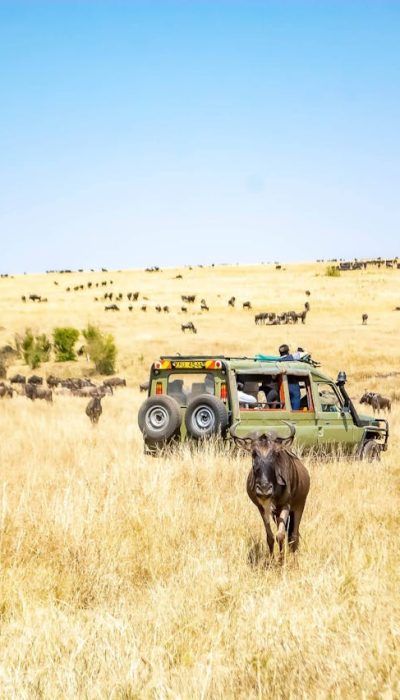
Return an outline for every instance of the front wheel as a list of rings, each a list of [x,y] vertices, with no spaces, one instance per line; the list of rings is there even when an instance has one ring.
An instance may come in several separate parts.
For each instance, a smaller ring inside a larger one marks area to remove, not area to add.
[[[185,423],[188,434],[195,439],[199,439],[208,437],[222,433],[226,430],[228,423],[228,416],[226,408],[223,402],[218,398],[208,394],[203,394],[196,397],[190,402],[186,411],[185,419]]]
[[[362,449],[361,454],[361,459],[367,462],[380,461],[381,455],[381,445],[376,440],[370,439],[372,440],[367,440]]]

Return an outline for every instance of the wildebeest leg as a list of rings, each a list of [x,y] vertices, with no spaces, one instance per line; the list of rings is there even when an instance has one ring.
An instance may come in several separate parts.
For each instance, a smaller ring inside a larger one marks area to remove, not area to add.
[[[289,547],[292,552],[294,552],[297,550],[299,542],[299,527],[304,509],[304,505],[295,510],[296,511],[291,511],[290,516],[291,516],[289,532]]]
[[[289,517],[289,509],[290,508],[286,507],[282,509],[277,518],[278,529],[276,537],[276,540],[279,546],[280,553],[282,553],[284,540],[285,540],[287,522]]]
[[[266,533],[267,543],[269,550],[271,556],[272,556],[274,547],[274,538],[269,519],[270,511],[269,506],[265,509],[261,506],[259,506],[259,510],[264,523]]]

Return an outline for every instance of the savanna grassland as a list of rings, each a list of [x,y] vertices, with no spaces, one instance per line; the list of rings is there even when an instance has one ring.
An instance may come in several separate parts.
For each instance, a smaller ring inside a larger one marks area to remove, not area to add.
[[[83,329],[89,321],[114,334],[119,351],[118,374],[127,377],[128,387],[103,400],[103,416],[93,428],[84,412],[87,399],[57,395],[52,405],[18,396],[0,401],[0,535],[1,575],[0,696],[20,698],[395,698],[400,696],[399,489],[400,310],[400,270],[383,268],[343,273],[338,279],[324,276],[325,264],[286,265],[285,271],[268,265],[123,272],[24,275],[0,279],[0,347],[28,328],[50,334],[55,326],[71,325]],[[143,397],[137,386],[147,378],[150,361],[169,353],[246,355],[275,352],[280,342],[306,347],[332,377],[342,368],[348,373],[348,393],[357,400],[366,387],[393,398],[390,444],[380,463],[360,463],[348,459],[324,461],[304,457],[311,474],[311,490],[302,522],[300,551],[282,566],[265,566],[262,520],[244,492],[250,458],[210,445],[198,451],[187,448],[159,460],[144,455],[136,414]],[[302,310],[307,299],[311,307],[305,326],[255,326],[254,312]],[[36,373],[83,376],[93,371],[84,358],[75,363],[45,363]],[[131,313],[125,295],[118,312],[104,311],[104,301],[93,301],[107,292],[141,291]],[[196,303],[182,314],[180,294],[197,294]],[[182,334],[179,325],[192,319],[198,329],[197,335]],[[35,293],[48,298],[47,303],[22,302],[21,296]],[[113,285],[88,290],[85,284],[113,280]],[[31,372],[18,360],[7,372]],[[200,313],[200,297],[205,297],[211,311]],[[168,304],[172,312],[158,314],[153,307]],[[66,287],[82,284],[85,290],[66,292]],[[254,307],[249,313],[240,306],[249,299]],[[228,308],[227,299],[237,297],[236,309]],[[363,312],[369,315],[368,325],[360,323]]]

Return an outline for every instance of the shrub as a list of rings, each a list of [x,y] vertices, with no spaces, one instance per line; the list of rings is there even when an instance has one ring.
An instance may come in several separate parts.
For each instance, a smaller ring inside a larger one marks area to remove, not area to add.
[[[38,368],[42,362],[46,362],[50,359],[51,343],[45,334],[34,335],[31,329],[26,329],[24,336],[16,336],[16,346],[19,353],[23,358],[25,363],[29,365],[33,369]]]
[[[117,354],[117,350],[113,336],[110,334],[104,334],[98,327],[88,324],[87,328],[81,332],[85,338],[87,353],[95,365],[96,370],[101,374],[108,375],[114,374]]]
[[[339,277],[340,275],[340,270],[337,266],[333,265],[329,265],[331,266],[327,266],[325,272],[325,276],[332,277]]]
[[[55,328],[53,332],[54,346],[57,362],[74,361],[77,359],[76,354],[74,350],[74,346],[79,337],[79,331],[72,327],[58,327],[60,328]]]

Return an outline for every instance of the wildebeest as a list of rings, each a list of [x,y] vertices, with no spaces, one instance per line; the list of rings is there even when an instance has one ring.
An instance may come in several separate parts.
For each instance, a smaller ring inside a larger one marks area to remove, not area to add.
[[[236,299],[233,295],[228,301],[228,305],[234,308]]]
[[[46,380],[48,387],[56,387],[61,383],[61,379],[57,377],[54,375],[50,374],[47,378]]]
[[[308,471],[298,457],[288,449],[292,443],[295,435],[295,426],[290,424],[290,435],[286,438],[280,438],[274,433],[250,435],[241,439],[235,435],[235,427],[230,429],[236,443],[252,454],[252,466],[247,479],[247,492],[251,500],[257,507],[263,520],[266,532],[268,548],[272,556],[274,547],[274,538],[269,519],[271,514],[278,527],[276,538],[281,554],[287,528],[288,532],[289,549],[293,552],[297,550],[299,542],[299,527],[310,486],[310,479]]]
[[[169,306],[168,305],[164,305],[166,306],[163,306],[163,312],[168,313],[170,312]]]
[[[102,413],[101,398],[100,396],[94,396],[89,402],[86,408],[86,414],[90,419],[93,424],[97,424]]]
[[[196,295],[181,295],[181,298],[183,302],[190,303],[194,303],[196,298]]]
[[[25,395],[33,401],[37,399],[44,400],[48,402],[53,402],[53,397],[52,390],[43,388],[39,385],[30,383],[25,383]]]
[[[126,388],[126,380],[125,378],[115,377],[109,377],[103,381],[103,385],[106,386],[112,387],[125,386]]]
[[[310,296],[311,294],[310,290],[306,290],[305,292],[306,296]]]
[[[113,305],[104,306],[105,310],[119,311],[120,310],[117,304],[111,304]]]
[[[246,301],[245,303],[244,301],[242,305],[243,309],[249,309],[249,311],[252,307],[251,303],[250,301]]]
[[[202,303],[201,306],[201,310],[209,311],[209,308],[207,304],[206,303]]]
[[[360,400],[360,404],[367,404],[373,408],[374,414],[377,410],[378,413],[381,409],[386,410],[391,411],[391,401],[387,398],[378,393],[372,392],[368,392],[366,389],[364,393]]]
[[[365,325],[367,324],[368,319],[368,315],[367,313],[363,313],[362,316],[362,324]]]
[[[181,306],[181,311],[185,313],[187,312],[187,307],[185,306]]]
[[[13,384],[13,383],[20,384],[25,384],[26,382],[26,377],[20,374],[17,374],[10,378],[10,383]]]
[[[192,321],[189,322],[181,325],[181,329],[183,333],[184,332],[187,330],[190,331],[195,334],[197,333],[197,330]]]
[[[13,391],[12,387],[7,385],[3,383],[0,383],[0,398],[8,397],[11,398],[13,397]]]
[[[28,383],[31,384],[42,385],[43,383],[43,378],[37,375],[33,375],[27,379]]]
[[[156,305],[158,306],[155,306],[155,310],[160,313],[162,311],[162,307],[160,305]]]

